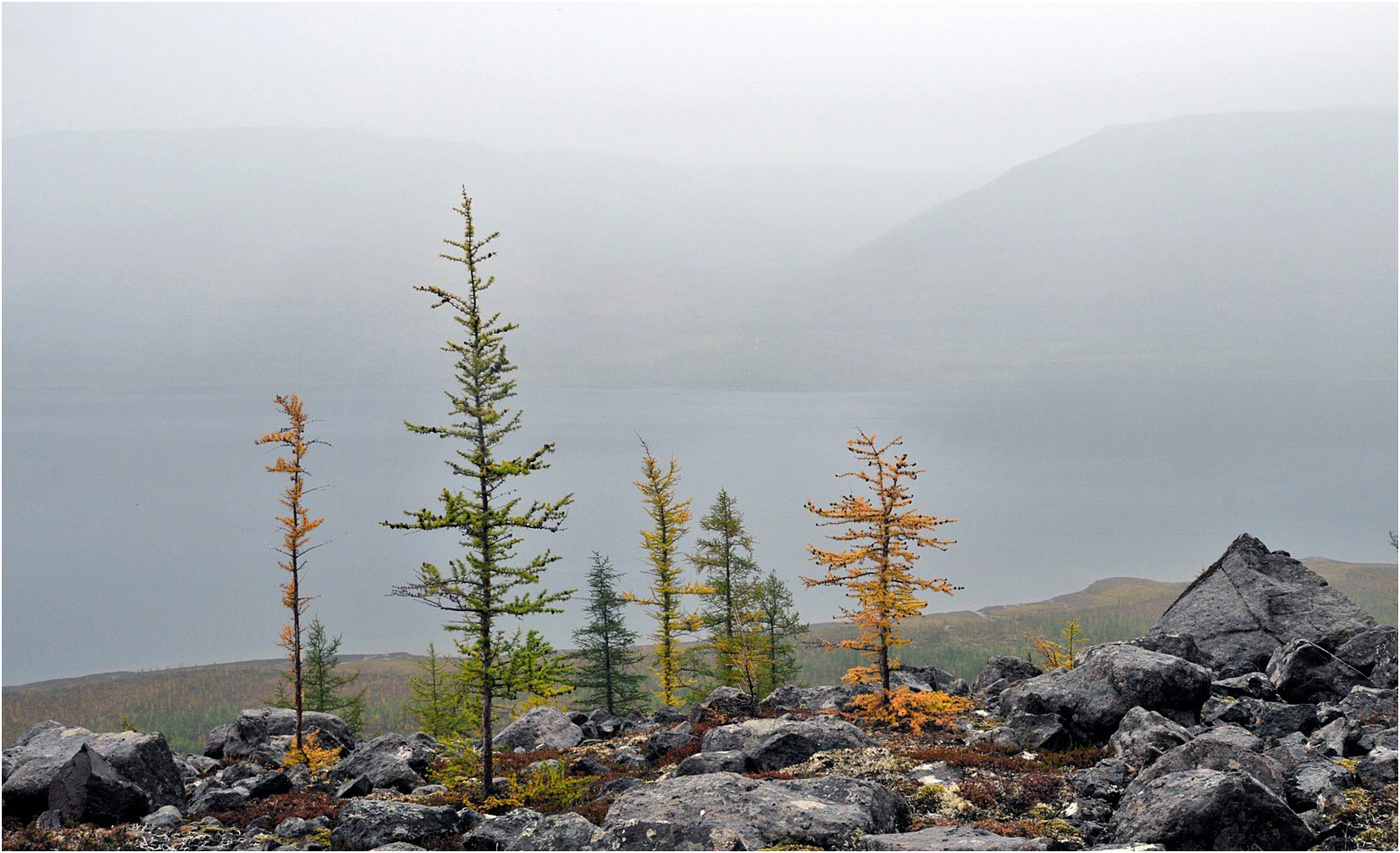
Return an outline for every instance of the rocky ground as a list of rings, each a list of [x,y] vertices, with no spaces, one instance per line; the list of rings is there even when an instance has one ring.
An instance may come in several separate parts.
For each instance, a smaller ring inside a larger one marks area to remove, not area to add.
[[[423,735],[390,734],[359,743],[335,716],[308,714],[308,723],[339,758],[328,768],[283,767],[294,720],[287,709],[252,709],[211,733],[203,756],[173,755],[159,733],[95,733],[50,721],[36,726],[4,753],[4,849],[400,849],[613,850],[702,849],[1040,850],[1053,849],[1396,849],[1396,632],[1375,622],[1287,555],[1244,535],[1186,590],[1144,639],[1086,647],[1071,668],[1044,673],[1020,659],[995,657],[971,686],[935,668],[905,668],[895,675],[906,687],[972,696],[976,709],[954,726],[915,734],[851,715],[856,686],[783,687],[761,701],[724,687],[690,709],[617,717],[534,708],[499,733],[497,780],[491,792],[481,791],[459,746]]]

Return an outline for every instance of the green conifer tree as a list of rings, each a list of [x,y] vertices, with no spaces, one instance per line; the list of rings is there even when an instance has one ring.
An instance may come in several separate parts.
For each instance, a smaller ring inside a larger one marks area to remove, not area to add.
[[[759,567],[753,558],[753,538],[744,528],[742,515],[727,491],[721,490],[708,512],[700,521],[701,528],[713,535],[700,539],[690,561],[701,572],[701,582],[707,589],[702,596],[701,616],[706,634],[706,648],[713,655],[712,676],[722,685],[738,687],[752,695],[759,690],[759,658],[760,646],[758,597],[761,578]]]
[[[517,561],[515,553],[526,531],[558,531],[573,495],[555,501],[524,504],[511,488],[518,478],[545,469],[554,444],[546,444],[525,456],[502,457],[501,443],[520,426],[521,414],[502,405],[514,395],[516,383],[508,377],[515,367],[507,358],[504,336],[516,326],[482,310],[481,298],[495,277],[482,278],[477,267],[495,254],[484,249],[497,234],[478,239],[474,228],[470,198],[463,187],[460,214],[465,222],[462,242],[444,240],[461,253],[440,256],[466,266],[468,290],[465,298],[436,286],[416,287],[437,299],[431,307],[450,307],[466,339],[448,342],[444,349],[454,354],[459,393],[448,392],[453,422],[446,426],[405,425],[411,432],[465,443],[447,463],[453,474],[464,478],[468,485],[462,492],[445,488],[439,496],[440,510],[405,511],[410,521],[384,523],[395,530],[454,530],[465,553],[443,569],[425,561],[413,582],[393,588],[394,595],[410,597],[453,615],[446,628],[453,633],[460,658],[460,679],[479,712],[482,737],[482,787],[489,793],[493,776],[493,706],[496,700],[511,701],[524,692],[544,697],[566,692],[567,667],[537,630],[505,632],[504,619],[559,612],[574,590],[550,592],[539,587],[542,573],[559,558],[547,550],[526,561]]]
[[[792,682],[800,673],[794,639],[808,631],[808,625],[801,622],[795,609],[793,596],[786,584],[772,571],[759,584],[758,597],[760,645],[759,664],[759,692],[756,696],[766,695],[783,684]]]
[[[588,577],[587,624],[572,633],[576,644],[574,684],[586,706],[603,708],[617,717],[644,703],[646,694],[641,685],[645,677],[633,669],[643,656],[634,646],[638,635],[627,627],[623,611],[624,599],[615,586],[620,576],[607,557],[594,552]]]
[[[304,672],[305,706],[308,711],[338,715],[356,735],[362,730],[365,688],[353,694],[343,694],[343,690],[357,681],[360,676],[359,671],[347,676],[338,674],[336,670],[339,665],[338,653],[342,640],[341,634],[330,638],[318,617],[314,617],[308,628]]]
[[[480,721],[471,714],[455,667],[447,660],[436,653],[434,644],[430,643],[428,657],[419,663],[419,675],[410,677],[410,687],[414,700],[408,706],[408,710],[417,717],[420,730],[440,739],[476,729]]]

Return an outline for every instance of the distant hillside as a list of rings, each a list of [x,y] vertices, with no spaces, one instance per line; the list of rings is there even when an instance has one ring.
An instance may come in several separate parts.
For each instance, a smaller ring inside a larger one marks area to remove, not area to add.
[[[4,688],[0,695],[3,699],[3,742],[9,744],[36,722],[50,718],[100,731],[119,730],[124,719],[137,728],[164,732],[177,751],[202,753],[208,730],[233,720],[242,708],[260,705],[275,692],[282,661],[262,660],[145,672],[113,672]],[[908,621],[901,632],[913,641],[901,651],[905,662],[918,666],[936,665],[971,681],[991,654],[1031,655],[1026,633],[1055,638],[1065,619],[1079,618],[1086,644],[1142,636],[1187,585],[1130,578],[1098,580],[1085,589],[1038,602],[930,615]],[[417,670],[419,656],[396,654],[344,656],[341,672],[361,671],[360,686],[366,687],[365,735],[410,730],[414,724],[404,707],[409,700],[408,680]],[[1355,564],[1310,557],[1303,562],[1386,625],[1397,626],[1397,566],[1393,564]],[[818,642],[852,635],[850,627],[835,622],[814,625],[800,654],[803,683],[833,683],[859,658],[852,652],[825,652]]]
[[[770,376],[805,381],[846,382],[902,387],[950,380],[1080,376],[1273,376],[1394,375],[1396,340],[1397,137],[1395,112],[1336,111],[1188,116],[1157,123],[1114,127],[1014,169],[985,186],[940,204],[839,260],[769,291],[728,360],[717,358],[706,370],[739,372],[761,358]]]

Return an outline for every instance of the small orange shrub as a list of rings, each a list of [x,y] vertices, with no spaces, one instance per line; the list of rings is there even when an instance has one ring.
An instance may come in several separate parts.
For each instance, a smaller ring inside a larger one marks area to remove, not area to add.
[[[974,704],[969,698],[951,696],[941,691],[917,692],[905,687],[897,687],[886,696],[880,692],[861,694],[851,700],[852,712],[869,721],[884,723],[895,729],[905,728],[919,735],[925,726],[949,729],[960,717],[973,710]]]
[[[312,730],[304,734],[302,751],[297,751],[294,745],[289,747],[283,767],[289,768],[302,764],[307,764],[309,769],[314,773],[332,766],[338,762],[340,757],[340,749],[336,746],[322,747],[318,741],[316,731]]]

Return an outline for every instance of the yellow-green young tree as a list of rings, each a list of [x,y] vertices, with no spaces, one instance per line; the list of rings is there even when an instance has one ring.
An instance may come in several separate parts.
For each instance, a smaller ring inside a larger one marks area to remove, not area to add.
[[[652,635],[656,641],[654,671],[659,680],[658,695],[666,706],[676,706],[681,691],[690,686],[683,669],[681,644],[685,634],[700,630],[699,614],[684,611],[683,596],[701,593],[707,588],[682,582],[683,568],[679,559],[681,538],[689,531],[687,525],[691,517],[689,500],[678,502],[675,492],[681,468],[673,458],[664,471],[643,441],[643,478],[634,483],[642,494],[644,506],[651,521],[650,526],[642,530],[642,546],[647,555],[650,595],[646,599],[630,592],[624,598],[647,606],[658,628]]]
[[[759,624],[760,570],[753,556],[753,538],[746,530],[735,500],[721,489],[709,511],[700,520],[700,527],[710,535],[699,540],[690,560],[700,573],[702,582],[707,589],[703,594],[700,613],[706,634],[706,644],[713,655],[713,676],[721,685],[738,687],[753,695],[759,690],[761,643]]]
[[[288,475],[290,481],[280,500],[290,514],[277,517],[283,532],[282,544],[276,549],[285,557],[278,564],[290,575],[283,587],[282,603],[290,610],[290,620],[282,629],[278,644],[287,651],[291,669],[292,699],[296,717],[294,749],[304,754],[303,730],[304,698],[302,618],[312,598],[302,594],[301,577],[307,553],[319,546],[309,544],[309,534],[325,520],[310,518],[303,501],[306,491],[305,478],[309,475],[303,464],[310,447],[325,442],[306,438],[307,419],[300,398],[293,394],[276,396],[275,402],[288,419],[287,426],[256,439],[255,444],[275,444],[286,450],[290,458],[279,455],[274,464],[265,467],[270,472]]]
[[[471,199],[463,187],[461,206],[455,210],[465,220],[462,242],[444,240],[461,254],[444,253],[441,257],[466,266],[468,292],[464,297],[435,286],[415,288],[434,297],[433,308],[449,307],[465,339],[448,341],[444,349],[454,355],[458,391],[448,393],[452,422],[445,426],[405,425],[414,433],[463,443],[446,465],[466,483],[460,492],[445,488],[438,497],[440,508],[406,511],[407,522],[383,522],[391,528],[417,531],[452,530],[465,553],[442,568],[424,561],[414,581],[394,588],[391,594],[410,597],[453,615],[446,627],[454,636],[459,655],[459,680],[479,714],[482,736],[481,787],[489,793],[493,777],[493,703],[497,700],[511,701],[523,693],[549,697],[567,691],[568,667],[536,630],[506,632],[504,625],[531,614],[557,613],[574,590],[551,592],[541,588],[541,574],[559,558],[547,550],[525,561],[515,557],[525,531],[558,531],[572,494],[555,501],[524,504],[512,487],[520,478],[548,467],[546,458],[555,448],[549,443],[524,456],[503,456],[500,445],[520,426],[521,414],[504,406],[516,391],[503,337],[517,326],[483,310],[480,299],[495,278],[482,278],[478,266],[495,254],[484,250],[496,233],[480,239],[474,229]]]
[[[807,501],[806,508],[824,519],[817,524],[848,527],[844,532],[829,537],[836,542],[849,543],[846,551],[829,551],[807,545],[812,559],[827,570],[823,577],[802,579],[806,586],[845,586],[847,597],[856,600],[858,608],[843,608],[843,617],[857,626],[860,636],[833,645],[860,651],[872,664],[850,669],[842,680],[855,683],[878,681],[884,702],[890,695],[890,671],[899,664],[890,650],[909,641],[896,633],[899,621],[922,612],[928,603],[915,594],[921,590],[951,594],[958,589],[944,578],[924,579],[916,577],[911,570],[918,557],[917,546],[943,550],[954,541],[937,539],[928,532],[957,519],[941,519],[913,510],[908,484],[924,471],[908,461],[906,454],[891,455],[889,451],[902,443],[899,437],[882,446],[863,432],[847,443],[851,452],[865,464],[865,469],[838,475],[858,478],[869,488],[870,496],[850,494],[824,508]]]

